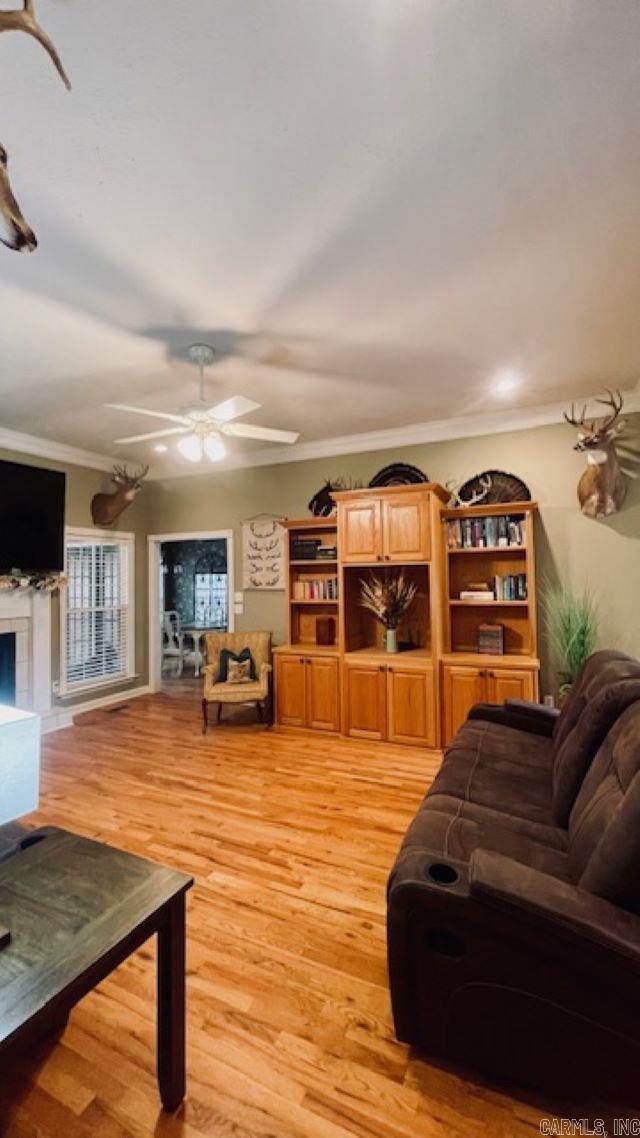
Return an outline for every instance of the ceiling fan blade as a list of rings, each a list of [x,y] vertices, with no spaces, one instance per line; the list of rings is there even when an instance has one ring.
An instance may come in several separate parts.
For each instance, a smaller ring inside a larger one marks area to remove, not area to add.
[[[242,396],[234,396],[210,408],[208,414],[212,419],[226,423],[250,412],[259,409],[260,404]]]
[[[104,407],[111,409],[140,414],[178,423],[184,426],[188,426],[189,422],[184,416],[126,405],[116,404],[108,404]]]
[[[263,427],[247,423],[227,423],[221,427],[222,433],[228,436],[291,444],[295,443],[299,437],[299,432]]]
[[[140,435],[123,438],[114,440],[114,444],[119,445],[129,444],[157,439],[172,436],[188,434],[190,431],[190,427],[176,427],[160,431],[147,433]]]

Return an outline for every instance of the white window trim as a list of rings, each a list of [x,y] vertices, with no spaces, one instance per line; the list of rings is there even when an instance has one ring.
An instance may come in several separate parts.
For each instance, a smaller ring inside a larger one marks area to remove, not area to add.
[[[127,606],[127,666],[125,675],[76,684],[69,688],[67,684],[67,648],[66,629],[68,608],[66,588],[61,589],[59,609],[60,621],[60,669],[58,694],[62,698],[69,698],[86,693],[124,684],[137,678],[135,665],[135,533],[128,531],[119,531],[93,528],[65,527],[65,557],[64,572],[67,573],[67,546],[69,541],[85,541],[106,542],[115,540],[124,544],[127,560],[127,577],[129,592],[129,602]]]

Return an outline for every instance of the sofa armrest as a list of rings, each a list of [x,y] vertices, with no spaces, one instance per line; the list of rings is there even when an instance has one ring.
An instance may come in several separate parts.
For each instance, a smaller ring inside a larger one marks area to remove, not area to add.
[[[495,723],[545,737],[551,738],[559,713],[556,709],[528,701],[522,700],[508,700],[502,705],[486,703],[478,703],[471,708],[468,714],[469,719]]]
[[[270,674],[272,671],[272,665],[268,663],[264,663],[260,665],[259,674],[259,681],[262,683],[266,683]]]
[[[595,945],[625,957],[640,967],[640,917],[621,909],[602,898],[580,889],[574,885],[519,863],[501,854],[477,848],[472,855],[469,871],[469,892],[472,899],[517,919],[528,916],[538,925],[542,924],[559,935],[589,940]]]
[[[543,704],[537,702],[521,699],[507,699],[504,705],[507,710],[529,718],[533,722],[546,725],[549,730],[549,734],[551,734],[560,715],[560,709],[553,707],[549,707]]]

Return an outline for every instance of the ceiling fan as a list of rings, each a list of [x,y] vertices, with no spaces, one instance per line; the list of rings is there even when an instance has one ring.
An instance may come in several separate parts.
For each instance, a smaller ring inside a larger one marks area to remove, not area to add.
[[[199,367],[199,395],[198,402],[185,406],[178,414],[174,414],[120,404],[106,404],[108,408],[149,416],[174,423],[179,425],[161,430],[114,440],[116,445],[126,445],[145,441],[158,440],[172,436],[182,436],[176,447],[183,457],[194,463],[201,461],[205,456],[212,461],[220,461],[227,454],[223,436],[255,439],[265,441],[292,444],[298,439],[300,433],[260,426],[248,423],[239,423],[234,421],[262,406],[242,396],[234,396],[212,407],[208,406],[204,391],[204,368],[213,362],[215,351],[207,344],[193,344],[189,349],[189,358]]]

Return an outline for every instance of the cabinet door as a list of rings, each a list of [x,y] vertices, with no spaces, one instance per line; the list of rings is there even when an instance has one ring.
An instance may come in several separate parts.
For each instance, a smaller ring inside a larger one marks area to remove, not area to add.
[[[434,696],[434,677],[432,668],[421,670],[403,668],[399,665],[389,665],[387,669],[387,718],[388,728],[387,737],[389,741],[404,744],[432,747],[437,746],[436,733],[436,712]]]
[[[427,561],[430,556],[430,531],[427,501],[408,494],[400,493],[386,497],[383,501],[383,556],[386,561],[396,562]]]
[[[374,664],[353,664],[345,666],[345,732],[352,736],[376,740],[384,739],[386,727],[386,676],[384,668]]]
[[[380,499],[363,499],[365,498],[339,504],[339,541],[340,557],[343,563],[369,563],[382,560],[382,515]]]
[[[305,658],[292,655],[279,654],[275,656],[276,662],[276,718],[278,723],[287,726],[302,727],[306,725],[306,670]]]
[[[449,745],[459,728],[465,720],[470,709],[474,704],[483,701],[486,697],[486,670],[473,666],[446,665],[443,669],[443,706],[444,744]]]
[[[534,670],[499,668],[487,670],[487,699],[492,703],[502,704],[506,699],[516,699],[535,700],[537,696],[537,674]]]
[[[339,663],[337,658],[312,657],[307,659],[306,691],[307,697],[307,726],[319,730],[336,732],[340,731],[339,708]]]

